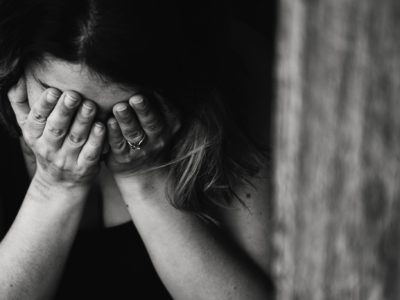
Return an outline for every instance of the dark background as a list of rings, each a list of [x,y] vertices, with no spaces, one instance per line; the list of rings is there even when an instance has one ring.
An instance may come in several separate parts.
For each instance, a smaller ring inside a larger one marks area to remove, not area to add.
[[[248,81],[259,82],[263,85],[261,95],[265,95],[258,98],[257,102],[266,101],[263,103],[256,103],[257,107],[260,112],[260,116],[256,116],[259,120],[259,126],[256,126],[260,132],[256,133],[255,137],[260,139],[264,136],[266,136],[268,150],[270,151],[272,160],[273,137],[274,123],[273,118],[275,106],[274,100],[275,98],[275,76],[274,72],[275,66],[275,57],[276,47],[275,43],[277,31],[278,0],[228,0],[228,5],[230,8],[230,15],[246,24],[263,37],[265,41],[262,51],[265,55],[259,63],[265,65],[266,69],[261,76],[266,77],[257,80],[251,79]],[[254,47],[260,47],[260,44],[248,44],[249,48]],[[253,53],[253,49],[249,49],[249,53]],[[254,90],[261,87],[254,86]],[[259,83],[254,85],[261,85]]]

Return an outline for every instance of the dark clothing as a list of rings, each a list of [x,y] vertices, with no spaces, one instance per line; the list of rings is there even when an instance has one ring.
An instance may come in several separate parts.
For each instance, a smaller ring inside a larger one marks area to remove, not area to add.
[[[56,299],[171,299],[155,271],[145,248],[132,222],[121,225],[96,231],[79,232],[68,260],[59,291]]]
[[[171,299],[167,291],[158,276],[153,266],[142,241],[133,223],[129,222],[115,227],[79,231],[66,264],[56,299]],[[10,138],[0,130],[0,140],[2,144],[0,148],[0,167],[3,174],[7,173],[7,177],[1,178],[0,185],[0,201],[1,209],[0,222],[5,231],[0,232],[1,238],[11,225],[25,196],[30,181],[19,144],[19,140]]]

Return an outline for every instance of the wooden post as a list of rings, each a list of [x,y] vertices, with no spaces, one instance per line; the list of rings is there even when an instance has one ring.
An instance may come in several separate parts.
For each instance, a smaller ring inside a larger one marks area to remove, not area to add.
[[[400,0],[280,0],[277,57],[277,89],[275,131],[275,203],[276,224],[274,239],[276,253],[273,268],[278,291],[277,300],[348,299],[376,300],[389,299],[400,299]]]

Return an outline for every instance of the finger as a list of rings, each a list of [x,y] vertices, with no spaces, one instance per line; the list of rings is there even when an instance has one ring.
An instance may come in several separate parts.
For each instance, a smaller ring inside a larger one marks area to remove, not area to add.
[[[129,103],[135,111],[137,118],[146,134],[150,137],[155,137],[161,135],[164,127],[164,123],[161,117],[157,114],[155,109],[151,105],[148,100],[141,95],[134,95],[129,99]]]
[[[120,129],[124,138],[128,141],[133,144],[140,143],[146,135],[136,116],[134,112],[127,103],[120,103],[115,105],[113,109],[115,117],[119,124]]]
[[[27,132],[26,133],[29,137],[37,139],[42,135],[48,118],[55,106],[61,94],[57,89],[51,88],[43,92],[38,100],[34,103],[30,112],[26,120],[26,128]]]
[[[90,101],[85,101],[80,107],[72,124],[69,132],[64,142],[63,146],[67,151],[72,152],[79,154],[83,145],[84,145],[88,138],[92,125],[95,116],[96,108],[95,104]]]
[[[10,101],[10,103],[16,116],[16,119],[20,127],[22,127],[24,123],[28,116],[30,109],[27,97],[26,86],[25,80],[21,77],[16,85],[13,86],[8,92],[8,97]]]
[[[108,143],[113,154],[119,155],[130,152],[129,151],[129,146],[126,141],[126,140],[123,135],[116,119],[112,118],[110,119],[109,119],[107,123]]]
[[[55,107],[52,112],[48,118],[44,129],[43,136],[49,146],[55,149],[60,148],[64,140],[65,136],[68,131],[71,121],[80,103],[80,95],[74,92],[68,91],[63,94],[61,98],[57,103]]]
[[[86,166],[95,164],[98,162],[102,152],[102,149],[105,136],[105,129],[103,124],[97,121],[92,127],[87,141],[82,148],[79,155],[77,162],[79,166]]]

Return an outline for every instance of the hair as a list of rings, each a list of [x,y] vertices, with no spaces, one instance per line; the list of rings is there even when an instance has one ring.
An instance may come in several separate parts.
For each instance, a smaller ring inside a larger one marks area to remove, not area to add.
[[[193,212],[200,216],[206,216],[210,204],[229,206],[234,199],[241,200],[234,192],[238,185],[249,183],[249,179],[257,174],[264,159],[263,151],[240,128],[230,105],[234,96],[224,92],[223,72],[235,65],[224,63],[230,55],[226,49],[226,16],[222,2],[215,1],[208,5],[204,2],[152,0],[141,1],[107,0],[0,0],[0,122],[16,137],[20,132],[7,97],[8,90],[24,73],[25,68],[32,63],[42,63],[46,54],[71,63],[81,63],[105,81],[131,86],[141,86],[158,93],[164,97],[179,111],[182,118],[182,127],[172,141],[167,164],[171,183],[168,194],[171,204],[177,208]]]

